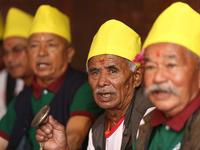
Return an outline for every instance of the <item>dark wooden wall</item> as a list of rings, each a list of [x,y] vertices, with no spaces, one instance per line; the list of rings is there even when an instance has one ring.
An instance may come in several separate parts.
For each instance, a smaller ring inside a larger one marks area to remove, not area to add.
[[[48,4],[53,6],[57,8],[66,14],[71,18],[72,40],[74,46],[76,50],[76,53],[73,60],[72,65],[74,68],[84,71],[85,69],[85,63],[92,39],[95,34],[100,26],[106,21],[110,19],[116,19],[122,21],[136,31],[140,35],[143,42],[149,31],[153,23],[159,14],[172,3],[178,0],[0,0],[0,11],[5,18],[7,12],[10,7],[16,7],[21,9],[34,15],[35,12],[39,5],[44,4]],[[187,3],[198,12],[200,13],[200,0],[180,0]]]

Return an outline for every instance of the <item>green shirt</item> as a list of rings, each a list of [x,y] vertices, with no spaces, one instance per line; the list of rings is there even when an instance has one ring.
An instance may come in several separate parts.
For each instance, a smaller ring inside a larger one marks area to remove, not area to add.
[[[152,140],[150,145],[149,150],[179,150],[180,148],[182,139],[184,134],[185,128],[185,127],[180,131],[178,132],[172,129],[167,125],[164,123],[160,125],[160,126],[156,131],[156,133]],[[133,150],[136,150],[137,142],[137,140],[136,139]]]
[[[74,97],[73,102],[70,108],[70,117],[74,112],[74,115],[82,115],[87,116],[94,120],[94,118],[98,118],[104,111],[104,110],[98,107],[94,100],[91,88],[88,82],[87,82],[81,86],[77,91]],[[0,130],[1,130],[8,135],[11,135],[13,127],[14,127],[17,116],[15,110],[15,102],[16,98],[10,102],[10,103],[8,107],[6,115],[4,116],[0,122]],[[44,106],[50,104],[53,99],[55,95],[56,94],[46,89],[44,89],[41,96],[36,100],[32,93],[31,100],[33,112],[36,115],[39,110]],[[37,128],[31,128],[27,130],[28,138],[33,146],[33,150],[37,150],[39,149],[39,145],[35,139],[36,131]],[[86,112],[83,115],[82,112]]]

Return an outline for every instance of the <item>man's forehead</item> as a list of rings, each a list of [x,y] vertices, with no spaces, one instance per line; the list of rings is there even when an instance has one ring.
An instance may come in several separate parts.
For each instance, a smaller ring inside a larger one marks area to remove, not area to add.
[[[49,40],[54,41],[59,40],[63,38],[55,34],[51,33],[35,33],[33,34],[29,37],[29,41],[51,41]]]
[[[88,61],[89,65],[93,65],[104,64],[116,64],[120,62],[125,62],[123,60],[125,59],[123,58],[115,55],[107,54],[102,54],[104,55],[100,55],[94,56]]]
[[[180,57],[184,56],[184,55],[187,51],[185,50],[188,50],[184,47],[180,45],[172,43],[155,43],[157,44],[153,44],[149,46],[145,49],[145,56],[144,54],[145,59],[161,58],[166,59],[176,59]]]

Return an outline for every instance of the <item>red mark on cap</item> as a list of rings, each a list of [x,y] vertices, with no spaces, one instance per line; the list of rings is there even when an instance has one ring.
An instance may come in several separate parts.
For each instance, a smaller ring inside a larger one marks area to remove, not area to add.
[[[99,62],[104,63],[104,62],[103,58],[105,57],[101,57],[99,60]]]
[[[160,55],[159,51],[157,51],[156,56],[159,57],[160,57]]]

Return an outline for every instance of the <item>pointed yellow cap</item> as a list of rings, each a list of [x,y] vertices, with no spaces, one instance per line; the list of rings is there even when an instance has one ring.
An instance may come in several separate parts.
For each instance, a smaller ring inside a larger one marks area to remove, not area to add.
[[[140,37],[136,32],[122,22],[113,19],[106,22],[101,26],[96,34],[93,39],[88,56],[86,64],[87,65],[89,59],[92,57],[99,55],[106,54],[110,54],[119,56],[127,59],[131,61],[135,58],[136,55],[140,53],[141,46],[141,42]]]
[[[31,24],[32,24],[33,16],[17,8],[12,7],[12,8],[9,9],[6,19],[5,28],[3,38],[5,40],[7,38],[15,36],[23,37],[24,38],[28,38],[28,34]]]
[[[166,42],[178,44],[185,47],[189,49],[195,53],[200,56],[200,15],[195,11],[187,4],[181,2],[177,2],[175,3],[174,3],[165,10],[162,12],[153,25],[144,43],[143,48],[143,49],[154,43]]]
[[[41,5],[38,9],[36,13],[34,18],[33,23],[30,30],[29,35],[36,33],[50,33],[58,35],[64,38],[69,42],[71,42],[70,25],[70,21],[68,17],[57,9],[48,5]]]
[[[0,12],[0,39],[1,41],[3,37],[4,27],[4,23],[3,18]]]

